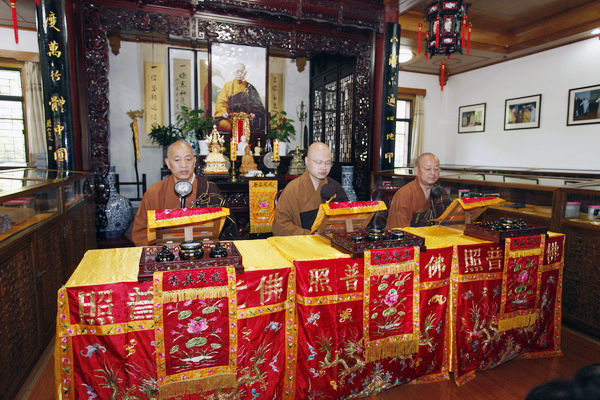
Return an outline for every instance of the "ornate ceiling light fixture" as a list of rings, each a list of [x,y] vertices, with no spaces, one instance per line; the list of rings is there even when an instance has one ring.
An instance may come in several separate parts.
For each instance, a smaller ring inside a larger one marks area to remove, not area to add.
[[[429,22],[429,27],[425,35],[425,57],[428,58],[437,55],[444,55],[450,59],[451,54],[458,52],[462,55],[465,45],[465,34],[467,34],[467,54],[470,54],[470,43],[472,24],[467,22],[467,16],[466,14],[471,3],[466,3],[462,0],[457,0],[453,1],[434,1],[424,6],[425,20]],[[419,22],[418,29],[418,51],[419,55],[421,51],[422,35],[422,29],[423,25]],[[443,75],[446,71],[446,63],[442,61],[440,70],[441,76],[440,83],[443,90],[445,80]]]

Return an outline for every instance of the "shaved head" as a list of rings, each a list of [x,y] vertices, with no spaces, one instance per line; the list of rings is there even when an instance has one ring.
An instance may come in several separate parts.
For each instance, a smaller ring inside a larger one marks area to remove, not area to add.
[[[193,149],[190,144],[183,140],[179,140],[168,147],[167,154],[167,158],[165,158],[165,163],[177,181],[190,181],[193,177],[196,161]]]
[[[332,164],[332,154],[328,146],[322,142],[316,142],[310,145],[305,159],[306,167],[315,188],[319,185],[320,181],[324,180],[330,172]]]

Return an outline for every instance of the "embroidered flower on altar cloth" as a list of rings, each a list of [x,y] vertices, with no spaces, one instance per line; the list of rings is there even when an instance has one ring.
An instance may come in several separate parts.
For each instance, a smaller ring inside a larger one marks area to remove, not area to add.
[[[199,333],[207,329],[208,329],[208,324],[205,319],[198,320],[200,321],[193,320],[188,323],[187,330],[189,333],[194,334]]]

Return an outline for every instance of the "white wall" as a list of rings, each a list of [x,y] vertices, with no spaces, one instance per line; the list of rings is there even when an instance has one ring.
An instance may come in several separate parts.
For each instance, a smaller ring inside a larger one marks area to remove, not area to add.
[[[600,147],[600,124],[566,126],[568,93],[570,89],[600,84],[600,42],[596,36],[587,40],[499,64],[450,77],[447,86],[441,92],[437,76],[399,72],[399,86],[428,89],[425,101],[425,127],[424,150],[438,154],[443,164],[478,165],[503,167],[510,166],[537,168],[600,169],[599,151]],[[528,96],[542,94],[539,129],[504,131],[504,108],[506,99]],[[458,134],[458,107],[479,103],[487,103],[485,131],[480,133]]]
[[[18,32],[19,38],[19,44],[15,43],[14,32],[12,28],[4,27],[0,27],[0,49],[11,51],[19,51],[39,53],[39,49],[36,31],[24,30],[20,29]]]
[[[120,181],[127,182],[135,181],[133,134],[130,126],[131,120],[126,111],[144,109],[143,94],[144,87],[143,74],[143,62],[141,54],[141,47],[139,43],[122,41],[119,54],[115,56],[112,52],[109,52],[109,113],[108,117],[110,137],[109,147],[110,153],[110,165],[115,166],[116,171],[119,175]],[[163,165],[163,158],[162,147],[143,147],[140,140],[140,160],[138,164],[138,169],[140,180],[144,172],[147,176],[148,187],[153,183],[160,180],[160,170]],[[120,193],[127,197],[135,197],[135,188],[123,186]],[[138,125],[140,136],[144,131],[144,119],[138,119]],[[168,101],[165,97],[165,116],[167,116]],[[166,57],[163,61],[165,74],[167,73]]]

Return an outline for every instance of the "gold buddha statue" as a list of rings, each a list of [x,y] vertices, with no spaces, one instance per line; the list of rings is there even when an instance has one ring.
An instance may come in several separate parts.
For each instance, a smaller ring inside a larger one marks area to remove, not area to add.
[[[258,169],[257,165],[254,161],[254,157],[252,156],[250,146],[245,147],[245,153],[242,158],[241,163],[241,165],[239,169],[240,174],[244,175],[248,173],[250,171],[256,170]]]
[[[223,155],[224,149],[224,140],[217,130],[216,125],[213,125],[213,130],[207,138],[208,146],[210,151],[205,160],[205,166],[203,170],[204,174],[227,174],[228,170],[226,167],[226,161]]]
[[[290,162],[290,166],[288,172],[289,175],[301,175],[305,172],[306,168],[305,164],[304,164],[302,152],[299,150],[299,146],[297,145],[295,150],[292,154],[292,158]]]

